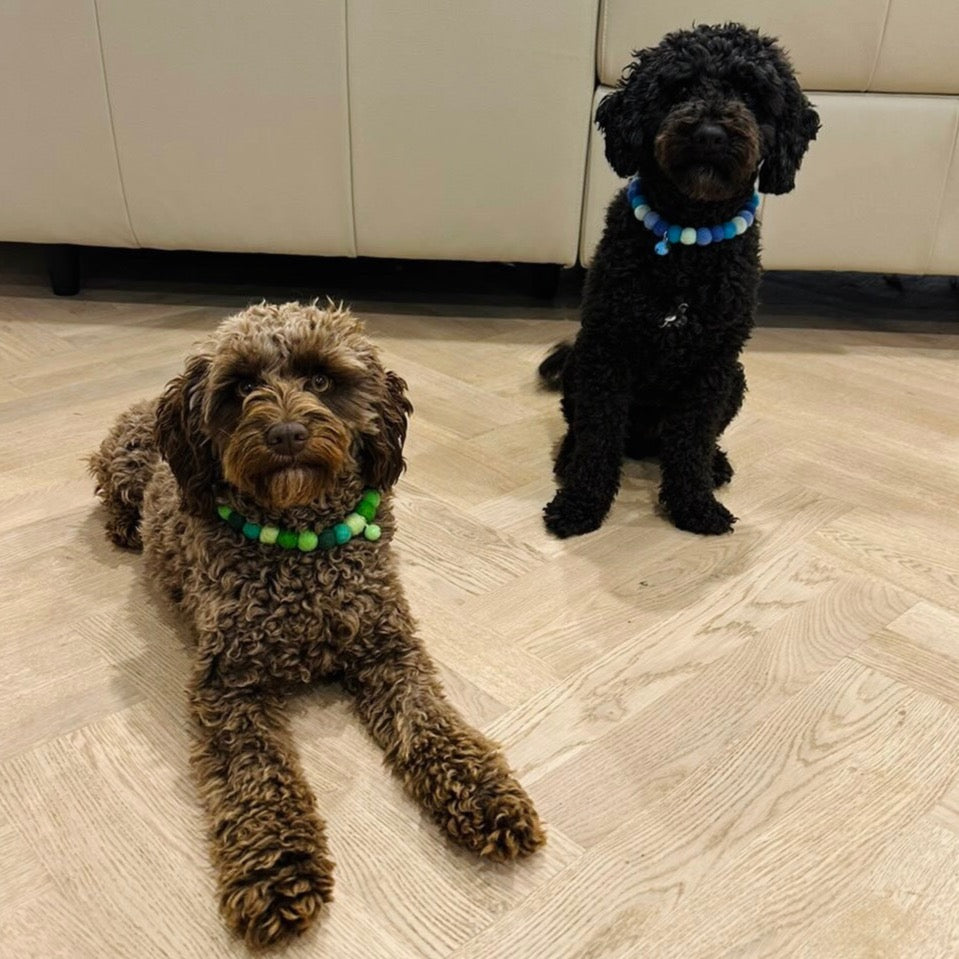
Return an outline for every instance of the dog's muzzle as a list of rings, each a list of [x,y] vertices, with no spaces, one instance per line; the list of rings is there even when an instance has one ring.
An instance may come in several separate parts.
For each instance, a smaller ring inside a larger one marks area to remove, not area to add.
[[[754,178],[761,154],[759,128],[752,113],[744,104],[734,101],[719,106],[696,102],[683,104],[675,108],[663,122],[655,139],[655,156],[660,167],[686,196],[695,201],[710,202],[727,200],[739,192]]]

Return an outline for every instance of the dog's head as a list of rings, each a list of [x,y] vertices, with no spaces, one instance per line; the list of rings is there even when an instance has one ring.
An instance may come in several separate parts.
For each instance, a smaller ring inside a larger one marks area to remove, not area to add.
[[[343,307],[290,304],[255,306],[223,322],[207,345],[187,359],[185,371],[169,383],[159,403],[156,421],[156,442],[178,481],[184,509],[199,515],[210,515],[218,487],[228,483],[270,511],[311,504],[349,476],[359,476],[364,484],[383,491],[394,485],[404,467],[402,452],[411,407],[403,380],[383,367],[359,320]]]
[[[723,26],[704,26],[668,34],[658,46],[636,52],[617,89],[600,103],[595,120],[604,134],[607,160],[618,175],[626,177],[639,173],[645,181],[665,178],[680,194],[695,202],[723,202],[748,192],[758,173],[761,192],[780,194],[791,190],[804,153],[819,129],[819,117],[802,92],[786,55],[774,40],[736,23]]]

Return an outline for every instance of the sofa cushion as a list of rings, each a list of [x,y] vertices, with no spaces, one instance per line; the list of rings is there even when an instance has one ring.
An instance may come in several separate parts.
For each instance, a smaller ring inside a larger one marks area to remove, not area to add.
[[[3,185],[3,201],[0,205],[0,240],[27,242],[73,242],[93,245],[134,246],[135,241],[129,225],[115,153],[109,106],[104,83],[94,5],[85,3],[58,4],[54,16],[48,3],[0,3],[0,115],[3,119],[3,144],[0,150],[0,181]]]
[[[558,5],[550,0],[477,0],[471,3],[438,4],[429,0],[409,0],[400,4],[351,3],[349,17],[350,93],[357,251],[362,255],[400,257],[574,263],[578,246],[584,168],[595,74],[594,56],[597,6],[594,0],[569,0]]]
[[[740,21],[778,38],[789,52],[805,88],[812,90],[959,94],[959,76],[955,51],[959,29],[959,4],[952,0],[833,0],[797,0],[787,3],[770,3],[766,0],[685,0],[656,4],[624,0],[601,0],[597,55],[601,82],[614,86],[635,49],[656,44],[664,34],[693,24]]]
[[[223,4],[198,3],[193,0],[98,0],[107,83],[111,100],[119,160],[133,227],[140,245],[151,247],[339,255],[353,252],[344,5],[295,0],[273,5],[244,0]]]

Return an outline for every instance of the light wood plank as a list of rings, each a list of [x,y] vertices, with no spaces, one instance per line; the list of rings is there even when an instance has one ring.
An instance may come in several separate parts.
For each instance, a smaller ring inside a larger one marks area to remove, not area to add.
[[[959,894],[959,837],[924,818],[907,829],[857,882],[859,895],[788,955],[797,959],[941,959],[959,955],[959,933],[951,921]]]
[[[847,659],[827,672],[803,694],[790,700],[751,736],[703,766],[652,807],[627,823],[613,825],[605,841],[456,953],[457,959],[500,956],[505,948],[532,959],[588,955],[623,956],[639,953],[667,957],[712,957],[718,955],[780,956],[801,942],[805,925],[856,900],[848,877],[870,866],[898,829],[913,823],[932,807],[955,778],[959,749],[959,716],[951,707],[912,691]]]
[[[817,531],[814,540],[835,555],[891,582],[898,582],[932,601],[959,607],[959,522],[954,528],[931,513],[925,515],[915,512],[899,514],[896,522],[890,524],[888,515],[857,508]]]
[[[779,708],[842,659],[854,653],[871,635],[912,602],[912,595],[873,581],[843,579],[725,656],[711,661],[708,651],[658,647],[644,660],[642,682],[654,687],[677,673],[682,680],[637,714],[617,724],[594,745],[537,781],[537,793],[544,808],[567,834],[586,847],[596,845],[608,834],[609,824],[621,816],[636,814],[666,795],[699,766],[763,724]]]

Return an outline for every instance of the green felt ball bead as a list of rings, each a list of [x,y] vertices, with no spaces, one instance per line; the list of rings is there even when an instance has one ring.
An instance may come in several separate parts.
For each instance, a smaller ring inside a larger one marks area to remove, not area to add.
[[[271,545],[276,543],[280,532],[278,527],[266,525],[261,528],[259,536],[260,543]]]
[[[352,535],[348,526],[342,522],[333,526],[333,531],[338,545],[342,545],[349,541]]]
[[[334,531],[331,529],[327,529],[319,534],[318,541],[319,546],[325,549],[330,549],[336,545],[336,537]]]
[[[248,521],[242,526],[242,534],[252,541],[258,539],[262,528],[257,524]]]
[[[227,521],[232,513],[232,509],[228,505],[224,504],[219,504],[217,507],[217,511],[220,517]]]
[[[368,501],[362,501],[357,507],[355,512],[367,521],[370,522],[375,518],[376,512],[376,507]]]
[[[288,530],[281,530],[277,539],[278,544],[285,549],[292,549],[296,547],[298,542],[298,537],[296,533]]]
[[[346,516],[343,523],[349,528],[352,536],[357,536],[362,533],[367,524],[367,520],[360,514],[355,512]]]
[[[228,525],[235,530],[242,531],[246,521],[239,513],[231,512],[230,516],[227,519]]]
[[[316,533],[306,529],[299,534],[297,544],[299,549],[304,552],[309,552],[317,548],[318,542],[318,537]]]
[[[370,524],[365,529],[363,534],[368,541],[377,541],[381,536],[382,532],[380,527],[376,524]]]
[[[364,492],[360,502],[369,502],[375,509],[380,505],[381,499],[381,495],[376,489],[369,489]]]

